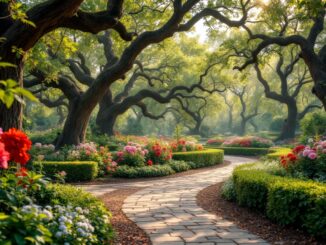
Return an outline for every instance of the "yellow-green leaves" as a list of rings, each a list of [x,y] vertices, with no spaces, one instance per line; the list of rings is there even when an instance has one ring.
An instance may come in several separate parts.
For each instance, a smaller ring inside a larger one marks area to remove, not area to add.
[[[11,79],[6,79],[8,80],[1,80],[0,82],[2,89],[0,89],[0,101],[5,104],[7,108],[10,108],[13,103],[15,99],[19,102],[24,104],[24,99],[20,96],[23,96],[33,101],[37,101],[37,99],[32,93],[25,89],[19,86],[19,84],[15,81]]]

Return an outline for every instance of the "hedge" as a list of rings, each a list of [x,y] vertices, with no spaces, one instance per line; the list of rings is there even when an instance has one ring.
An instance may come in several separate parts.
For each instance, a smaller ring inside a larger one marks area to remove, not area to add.
[[[206,149],[204,150],[198,151],[178,152],[173,153],[173,159],[176,160],[180,160],[190,162],[194,162],[192,163],[198,164],[198,167],[210,166],[218,164],[223,162],[224,158],[224,154],[223,150],[215,149]]]
[[[158,177],[167,176],[175,173],[175,172],[171,167],[170,165],[166,164],[164,165],[159,165],[149,166],[137,167],[123,166],[119,166],[113,174],[114,177],[131,178],[154,177]]]
[[[43,161],[41,162],[33,162],[32,167],[35,171],[42,172],[46,176],[52,178],[59,172],[63,171],[67,174],[65,178],[66,182],[72,182],[87,181],[92,180],[97,177],[98,173],[98,162],[86,161]]]
[[[261,148],[243,147],[220,147],[208,146],[208,148],[218,149],[223,150],[225,154],[229,155],[233,155],[252,156],[259,156],[267,154],[269,151],[269,149],[267,148]]]
[[[289,224],[298,226],[311,234],[324,239],[326,238],[326,184],[310,181],[305,181],[291,178],[272,175],[260,170],[247,169],[241,168],[236,168],[233,174],[234,185],[236,196],[236,200],[239,204],[256,210],[260,210],[267,214],[267,217],[283,225]]]
[[[266,156],[268,159],[273,160],[277,160],[283,155],[285,155],[293,151],[289,148],[283,148],[279,147],[281,148],[271,148],[269,152],[271,152],[266,155]]]

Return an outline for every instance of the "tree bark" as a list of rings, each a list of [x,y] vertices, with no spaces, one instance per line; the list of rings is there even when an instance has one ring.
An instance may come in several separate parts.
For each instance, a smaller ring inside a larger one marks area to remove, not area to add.
[[[0,102],[0,126],[5,132],[10,128],[15,128],[22,129],[22,115],[23,111],[22,108],[22,104],[15,100],[11,107],[8,109],[4,104]],[[13,68],[3,68],[5,67],[0,68],[0,80],[12,79],[16,81],[21,87],[23,83],[23,58],[15,58],[16,54],[11,54],[6,60],[17,67]]]
[[[291,139],[295,138],[295,134],[297,123],[297,119],[298,113],[297,106],[295,101],[293,101],[286,104],[288,112],[287,114],[287,118],[284,122],[281,133],[277,140],[282,140]]]

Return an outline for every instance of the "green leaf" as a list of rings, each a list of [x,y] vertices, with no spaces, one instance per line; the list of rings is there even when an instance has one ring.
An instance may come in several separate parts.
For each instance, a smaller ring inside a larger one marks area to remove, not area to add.
[[[16,67],[16,65],[6,62],[0,62],[0,67]]]
[[[38,102],[38,99],[29,91],[23,88],[19,87],[15,89],[15,90],[23,96],[32,101]]]

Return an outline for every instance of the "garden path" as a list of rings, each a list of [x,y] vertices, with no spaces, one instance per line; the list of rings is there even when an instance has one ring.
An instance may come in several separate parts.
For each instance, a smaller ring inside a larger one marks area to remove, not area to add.
[[[138,181],[130,183],[106,184],[82,187],[94,194],[99,195],[121,188],[136,187],[146,187],[128,197],[124,202],[123,211],[129,219],[133,221],[148,234],[153,244],[180,245],[189,244],[196,245],[194,244],[210,245],[217,244],[226,245],[237,244],[241,245],[250,244],[259,244],[264,245],[269,243],[245,230],[240,229],[233,223],[221,217],[211,214],[196,205],[196,196],[198,192],[207,187],[216,183],[221,182],[231,175],[233,168],[240,164],[251,162],[254,160],[248,158],[231,156],[225,156],[225,160],[231,161],[231,164],[225,167],[213,169],[187,176],[150,181]]]

